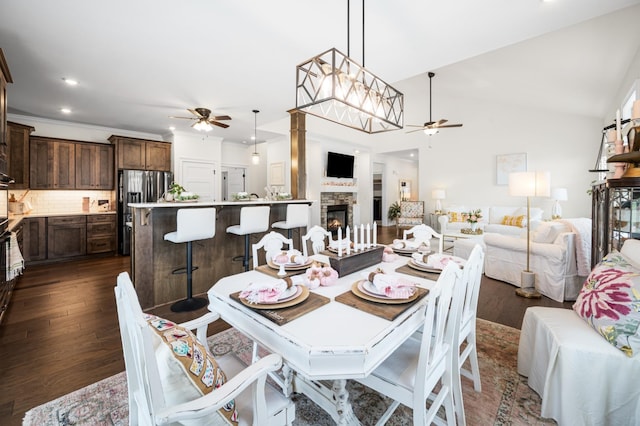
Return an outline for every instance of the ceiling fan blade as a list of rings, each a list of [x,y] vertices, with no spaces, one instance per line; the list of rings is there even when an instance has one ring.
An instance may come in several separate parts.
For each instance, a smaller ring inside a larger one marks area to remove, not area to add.
[[[421,128],[413,130],[412,130],[405,132],[405,133],[409,134],[407,133],[419,132],[417,131],[422,131],[426,128],[423,126],[421,126]]]
[[[448,124],[450,125],[446,125],[438,126],[438,128],[446,128],[457,127],[461,127],[464,125],[460,124]]]
[[[191,117],[185,117],[173,116],[169,116],[169,118],[185,119],[192,120],[197,120],[197,118]]]
[[[210,119],[215,120],[231,120],[231,117],[227,115],[222,115],[224,116],[216,116],[210,117]]]
[[[423,128],[425,127],[424,123],[423,125],[412,125],[408,124],[405,126],[410,127],[418,127]]]
[[[216,126],[224,128],[228,128],[230,126],[224,123],[222,123],[209,119],[211,120],[207,120],[208,123]]]
[[[434,125],[439,127],[440,126],[448,121],[447,119],[441,119],[434,123]]]
[[[201,118],[204,116],[200,114],[197,110],[198,109],[186,109],[194,115],[199,118]]]

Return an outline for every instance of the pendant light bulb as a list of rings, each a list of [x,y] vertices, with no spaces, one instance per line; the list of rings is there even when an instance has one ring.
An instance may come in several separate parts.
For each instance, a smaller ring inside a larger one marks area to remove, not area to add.
[[[255,109],[252,111],[254,114],[254,151],[252,155],[252,164],[257,165],[260,163],[260,156],[258,152],[257,151],[257,115],[260,111]]]

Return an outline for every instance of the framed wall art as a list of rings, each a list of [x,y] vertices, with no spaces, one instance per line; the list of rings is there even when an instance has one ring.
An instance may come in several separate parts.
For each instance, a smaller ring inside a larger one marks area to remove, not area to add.
[[[270,185],[282,186],[285,185],[285,163],[283,162],[270,163]]]
[[[513,172],[523,172],[527,170],[527,162],[526,153],[519,153],[517,154],[505,154],[496,156],[496,181],[497,185],[508,185],[509,178],[509,174]]]

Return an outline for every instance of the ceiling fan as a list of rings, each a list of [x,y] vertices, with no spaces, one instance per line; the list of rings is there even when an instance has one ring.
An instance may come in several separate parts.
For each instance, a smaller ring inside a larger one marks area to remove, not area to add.
[[[418,131],[424,131],[424,133],[428,135],[432,135],[438,133],[439,129],[441,128],[462,127],[462,124],[445,124],[449,120],[443,119],[434,122],[431,115],[432,105],[432,89],[431,87],[432,79],[436,74],[432,72],[428,72],[429,80],[429,121],[421,125],[406,125],[409,127],[420,127],[417,129],[409,131],[405,133],[410,133]]]
[[[227,115],[217,116],[211,116],[211,110],[206,108],[197,108],[193,109],[187,109],[196,117],[184,117],[170,116],[170,118],[176,118],[183,119],[196,120],[192,127],[198,130],[210,131],[213,125],[223,128],[228,128],[230,125],[223,123],[219,122],[219,120],[231,120],[231,117]]]

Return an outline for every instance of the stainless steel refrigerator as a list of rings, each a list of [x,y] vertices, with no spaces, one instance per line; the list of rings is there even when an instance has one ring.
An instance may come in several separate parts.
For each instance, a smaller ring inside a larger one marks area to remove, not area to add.
[[[156,202],[161,199],[171,184],[173,177],[171,172],[157,171],[127,170],[119,170],[118,175],[118,207],[117,211],[118,219],[118,231],[119,253],[123,255],[130,255],[132,212],[129,203],[147,203]]]

